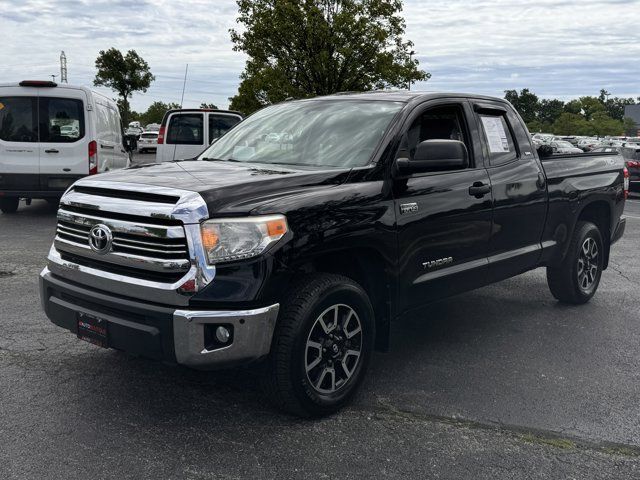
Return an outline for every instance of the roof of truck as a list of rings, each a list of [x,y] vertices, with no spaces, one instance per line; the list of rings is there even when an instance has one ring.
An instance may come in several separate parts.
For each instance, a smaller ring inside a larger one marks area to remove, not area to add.
[[[321,98],[326,99],[375,99],[391,101],[398,101],[409,102],[416,99],[425,100],[433,98],[433,99],[445,97],[458,98],[470,98],[483,100],[500,101],[506,103],[508,102],[501,98],[475,94],[455,92],[414,91],[402,90],[377,90],[369,92],[342,92],[322,97],[315,97],[315,99]]]

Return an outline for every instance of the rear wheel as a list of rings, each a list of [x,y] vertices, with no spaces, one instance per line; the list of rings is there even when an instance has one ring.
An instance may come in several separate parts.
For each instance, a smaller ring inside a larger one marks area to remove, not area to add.
[[[19,202],[19,197],[9,197],[7,198],[0,198],[0,210],[5,214],[11,214],[16,212],[18,208]]]
[[[584,304],[593,297],[599,285],[604,263],[604,252],[602,236],[597,226],[590,222],[580,221],[576,226],[566,257],[560,265],[553,267],[547,267],[547,278],[549,287],[554,297],[564,303],[577,304]]]
[[[266,363],[267,372],[262,377],[264,390],[275,405],[286,412],[303,417],[327,415],[336,411],[347,403],[356,391],[366,372],[373,350],[375,323],[373,309],[366,293],[357,283],[343,276],[327,274],[317,274],[303,280],[282,305],[269,357]]]

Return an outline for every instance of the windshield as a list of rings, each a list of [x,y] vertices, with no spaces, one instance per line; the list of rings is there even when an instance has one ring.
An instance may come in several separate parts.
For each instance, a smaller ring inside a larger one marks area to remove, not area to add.
[[[332,168],[337,167],[354,167],[367,165],[376,147],[394,116],[403,107],[403,103],[386,101],[334,100],[287,102],[265,108],[246,119],[213,144],[200,156],[198,160],[221,160],[243,162]]]
[[[573,148],[573,145],[570,143],[566,141],[557,141],[559,142],[555,142],[557,147],[568,148]]]

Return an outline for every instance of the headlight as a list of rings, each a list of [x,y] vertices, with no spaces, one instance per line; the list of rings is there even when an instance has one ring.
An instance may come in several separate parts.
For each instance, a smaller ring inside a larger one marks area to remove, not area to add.
[[[201,235],[203,244],[209,264],[215,264],[223,262],[254,257],[260,254],[273,244],[282,238],[288,229],[286,218],[282,215],[270,215],[241,218],[215,219],[201,223]]]

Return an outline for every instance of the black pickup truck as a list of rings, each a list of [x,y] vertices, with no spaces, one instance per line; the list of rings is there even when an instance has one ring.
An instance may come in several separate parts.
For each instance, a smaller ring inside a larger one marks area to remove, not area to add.
[[[361,383],[374,350],[387,347],[390,322],[435,300],[473,289],[540,267],[546,267],[549,289],[559,301],[582,305],[594,295],[608,262],[611,245],[622,236],[626,225],[622,215],[628,188],[628,174],[618,154],[556,155],[541,160],[520,117],[506,100],[471,95],[401,92],[338,95],[276,104],[249,116],[195,159],[136,167],[79,180],[62,196],[55,239],[40,279],[42,305],[51,321],[91,343],[204,370],[255,362],[269,397],[284,410],[303,416],[327,415],[346,403]]]

